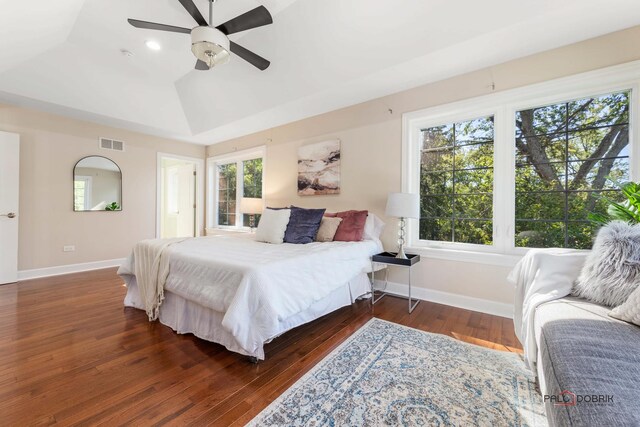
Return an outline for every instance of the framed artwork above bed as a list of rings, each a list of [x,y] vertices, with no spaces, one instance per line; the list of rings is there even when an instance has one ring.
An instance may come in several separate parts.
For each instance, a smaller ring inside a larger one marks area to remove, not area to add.
[[[340,194],[340,165],[341,141],[336,139],[303,146],[298,149],[298,195],[303,196]]]

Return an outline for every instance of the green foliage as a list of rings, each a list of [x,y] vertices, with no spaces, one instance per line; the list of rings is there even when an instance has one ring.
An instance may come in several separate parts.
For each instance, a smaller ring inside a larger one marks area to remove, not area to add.
[[[116,211],[121,210],[120,205],[116,202],[112,202],[112,203],[105,206],[105,210],[108,211]]]
[[[591,222],[599,226],[604,225],[613,220],[620,220],[634,224],[640,223],[640,183],[628,182],[622,184],[616,183],[616,184],[626,199],[621,202],[617,202],[604,197],[603,199],[608,205],[606,214],[599,212],[591,212],[588,216]]]
[[[235,225],[236,221],[237,179],[237,172],[238,164],[236,162],[218,166],[219,179],[218,184],[218,225]],[[243,188],[242,197],[258,198],[262,198],[262,176],[263,170],[262,157],[257,159],[247,160],[242,162],[242,175],[243,179],[242,184]],[[249,222],[249,215],[243,215],[243,224],[248,226]],[[259,222],[260,215],[255,215],[255,224]]]
[[[638,205],[627,206],[621,201],[628,194],[615,187],[614,181],[627,181],[629,176],[628,142],[629,132],[628,125],[629,93],[624,92],[518,111],[516,115],[515,245],[525,247],[561,247],[590,248],[596,228],[594,220],[598,215],[639,216]],[[421,164],[421,210],[420,239],[483,244],[492,244],[493,212],[493,117],[489,117],[429,128],[422,131]]]

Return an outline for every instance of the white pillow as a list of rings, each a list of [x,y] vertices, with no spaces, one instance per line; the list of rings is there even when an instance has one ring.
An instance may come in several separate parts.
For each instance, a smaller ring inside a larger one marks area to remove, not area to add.
[[[260,218],[259,224],[256,231],[255,238],[258,241],[275,244],[283,244],[285,232],[289,221],[291,210],[289,209],[282,209],[276,210],[267,208],[263,212]]]
[[[363,235],[363,240],[379,240],[381,234],[386,224],[378,217],[374,213],[369,212],[366,220]]]

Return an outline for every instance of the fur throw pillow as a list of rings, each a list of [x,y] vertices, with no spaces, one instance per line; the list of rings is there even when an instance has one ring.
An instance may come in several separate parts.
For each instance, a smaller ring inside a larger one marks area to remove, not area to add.
[[[640,283],[640,224],[632,225],[622,221],[614,221],[602,227],[598,233],[592,250],[587,259],[579,277],[574,285],[573,294],[596,303],[614,307],[624,303]]]

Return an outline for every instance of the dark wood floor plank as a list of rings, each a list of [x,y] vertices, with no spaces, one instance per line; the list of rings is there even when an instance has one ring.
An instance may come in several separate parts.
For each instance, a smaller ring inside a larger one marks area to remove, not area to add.
[[[224,347],[198,339],[190,335],[179,335],[160,323],[149,323],[143,311],[122,307],[126,289],[113,268],[89,272],[25,281],[18,284],[0,286],[0,412],[3,425],[176,425],[243,425],[252,418],[369,320],[376,317],[426,331],[445,334],[466,342],[506,351],[521,352],[511,320],[423,301],[410,316],[407,312],[407,300],[386,296],[372,309],[368,301],[360,301],[278,337],[265,347],[266,360],[256,365],[243,356],[227,351]]]

